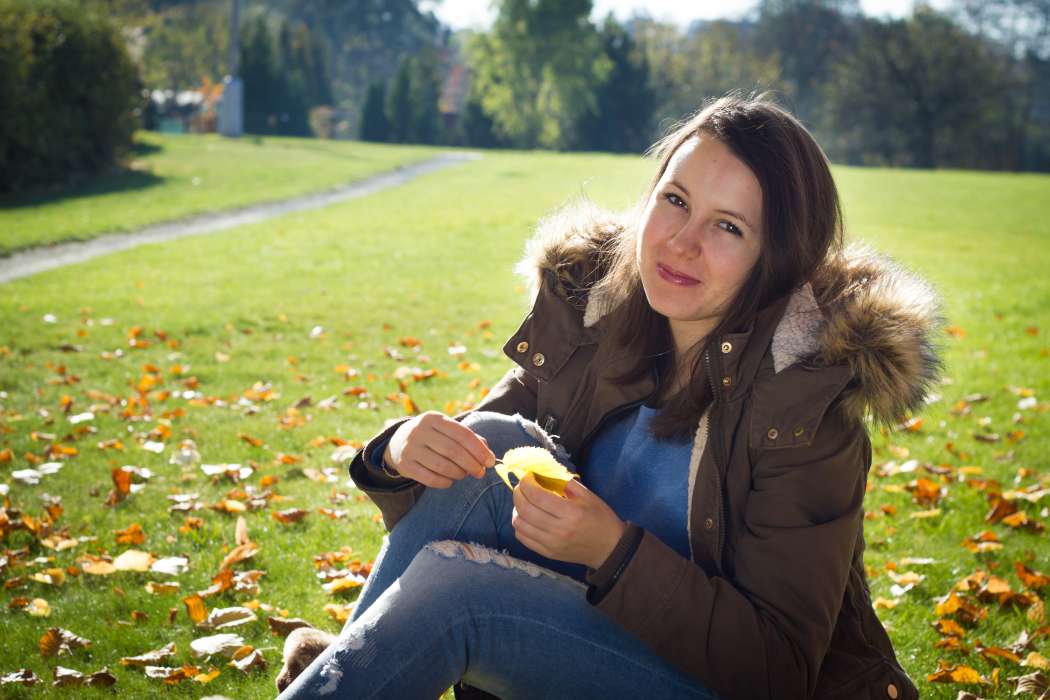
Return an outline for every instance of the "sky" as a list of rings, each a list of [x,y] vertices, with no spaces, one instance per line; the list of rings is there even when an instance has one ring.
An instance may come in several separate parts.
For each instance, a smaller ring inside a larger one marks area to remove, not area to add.
[[[719,0],[715,2],[708,0],[645,0],[594,0],[594,10],[591,16],[599,20],[611,11],[618,19],[626,19],[638,10],[644,10],[655,19],[673,22],[685,26],[697,19],[738,18],[748,13],[756,4],[755,0]],[[441,21],[455,29],[468,28],[485,29],[491,24],[494,14],[491,9],[491,0],[424,0],[420,5],[425,8],[432,8]],[[879,17],[888,15],[898,17],[909,14],[914,4],[914,0],[859,0],[865,14]],[[935,7],[944,7],[946,0],[930,2]]]

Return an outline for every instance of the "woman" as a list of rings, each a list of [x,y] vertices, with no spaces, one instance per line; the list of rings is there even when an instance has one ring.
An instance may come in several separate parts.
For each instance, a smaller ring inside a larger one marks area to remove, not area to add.
[[[825,155],[798,120],[766,100],[729,97],[714,102],[654,146],[659,166],[636,224],[627,224],[590,210],[549,219],[529,247],[527,265],[535,276],[535,305],[504,350],[517,363],[474,412],[454,419],[431,412],[390,427],[370,442],[350,466],[353,478],[380,508],[390,532],[349,624],[286,692],[288,696],[433,697],[457,681],[457,696],[497,697],[917,698],[872,608],[863,565],[863,499],[872,450],[862,420],[892,421],[920,405],[939,368],[929,340],[938,319],[928,287],[875,255],[840,250],[842,214]],[[546,445],[579,475],[560,497],[526,477],[510,492],[488,468],[511,446]],[[329,641],[303,632],[285,648],[308,659]],[[299,669],[288,667],[279,682],[286,683]]]

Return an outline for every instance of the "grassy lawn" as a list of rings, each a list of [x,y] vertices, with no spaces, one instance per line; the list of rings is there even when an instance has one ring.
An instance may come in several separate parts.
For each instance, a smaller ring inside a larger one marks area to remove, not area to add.
[[[510,272],[537,217],[581,192],[608,206],[626,206],[644,183],[650,169],[640,159],[608,156],[490,153],[485,158],[377,195],[216,235],[144,247],[11,283],[0,293],[0,434],[2,481],[10,484],[10,507],[46,523],[44,494],[60,498],[64,510],[51,527],[78,543],[62,551],[47,548],[28,530],[8,532],[4,550],[29,549],[4,567],[0,614],[7,632],[0,674],[28,667],[49,684],[56,664],[91,673],[108,666],[123,693],[137,698],[164,686],[119,660],[175,642],[176,654],[163,665],[192,664],[221,672],[205,686],[188,679],[163,690],[182,696],[271,697],[282,640],[270,632],[265,617],[286,614],[334,631],[340,627],[324,606],[352,601],[353,594],[324,592],[313,558],[347,545],[365,563],[376,555],[382,535],[375,508],[347,483],[344,469],[331,460],[338,441],[363,440],[404,409],[406,393],[419,408],[455,411],[474,401],[508,366],[499,349],[527,309],[523,288]],[[1007,678],[1036,670],[1000,657],[979,655],[977,645],[1004,647],[1048,624],[1039,604],[1008,606],[965,594],[988,613],[961,640],[970,653],[937,647],[935,600],[975,571],[1004,578],[1013,592],[1025,591],[1013,562],[1050,574],[1045,534],[985,521],[991,479],[1007,490],[1050,484],[1047,432],[1050,280],[1042,273],[1050,264],[1046,177],[838,169],[849,223],[855,234],[928,276],[942,292],[953,333],[944,339],[948,378],[916,429],[873,435],[876,451],[869,492],[868,557],[874,597],[890,601],[880,609],[903,663],[927,697],[954,698],[961,687],[984,697],[1012,697]],[[188,643],[210,632],[195,629],[182,599],[208,587],[235,543],[236,515],[211,507],[254,496],[261,507],[242,513],[258,552],[233,570],[264,570],[256,591],[226,591],[204,600],[208,609],[252,603],[260,620],[230,630],[261,651],[270,668],[242,673],[219,658],[194,659]],[[129,549],[189,558],[188,570],[175,576],[131,571],[75,575],[88,555],[118,555]],[[181,440],[194,439],[204,464],[233,463],[254,468],[240,483],[168,461]],[[62,627],[92,641],[91,647],[56,657],[42,658],[38,642],[49,627]],[[126,464],[151,470],[141,489],[107,508],[113,470]],[[940,660],[969,665],[995,686],[928,683]],[[31,487],[10,476],[37,461],[60,461],[63,469]],[[984,529],[995,533],[1003,547],[975,554],[959,543]],[[917,502],[908,485],[923,478],[944,489],[940,502]],[[1011,501],[1033,521],[1049,522],[1047,499]],[[198,494],[201,510],[169,513],[174,494]],[[117,532],[138,523],[145,535],[142,544],[119,543]],[[51,616],[33,616],[20,599],[45,599]],[[283,524],[272,513],[295,508],[309,512],[298,522]],[[179,581],[178,592],[149,593],[148,581]],[[30,578],[57,567],[68,572],[60,584]],[[3,691],[18,698],[48,693],[39,687]],[[1045,633],[1028,650],[1050,655]],[[144,449],[147,441],[164,443],[160,454]],[[73,691],[88,698],[110,691],[86,689]],[[909,516],[936,508],[941,512],[925,519]]]
[[[0,256],[22,248],[70,240],[89,239],[108,232],[133,230],[163,221],[324,190],[433,156],[441,150],[430,147],[378,145],[360,142],[323,142],[316,139],[248,136],[235,141],[215,135],[177,135],[142,131],[136,135],[136,147],[123,170],[53,190],[44,190],[0,196]]]

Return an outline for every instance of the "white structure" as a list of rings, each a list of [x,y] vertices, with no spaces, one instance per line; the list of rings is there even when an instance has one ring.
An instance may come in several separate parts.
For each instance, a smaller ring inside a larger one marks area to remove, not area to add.
[[[223,135],[229,137],[239,137],[243,132],[243,85],[238,75],[239,69],[239,0],[233,0],[230,25],[229,74],[223,79],[223,90],[219,115],[219,132]]]

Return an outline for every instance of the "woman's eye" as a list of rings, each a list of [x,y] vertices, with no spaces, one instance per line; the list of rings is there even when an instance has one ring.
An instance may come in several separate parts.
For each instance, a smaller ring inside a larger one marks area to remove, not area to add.
[[[665,199],[674,206],[684,208],[686,207],[686,203],[677,195],[673,193],[666,193],[664,196]]]
[[[721,220],[718,225],[725,230],[730,233],[737,236],[742,236],[742,232],[736,225],[731,222],[725,220]]]

